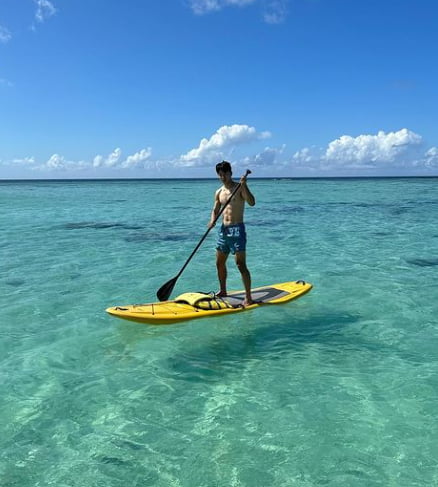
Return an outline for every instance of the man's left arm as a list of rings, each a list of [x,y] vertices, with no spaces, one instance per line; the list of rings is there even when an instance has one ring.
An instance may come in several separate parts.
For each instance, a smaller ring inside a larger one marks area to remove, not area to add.
[[[249,206],[254,206],[255,204],[255,198],[254,196],[249,189],[247,185],[246,178],[247,177],[243,176],[240,181],[241,185],[241,192],[243,199],[247,202]]]

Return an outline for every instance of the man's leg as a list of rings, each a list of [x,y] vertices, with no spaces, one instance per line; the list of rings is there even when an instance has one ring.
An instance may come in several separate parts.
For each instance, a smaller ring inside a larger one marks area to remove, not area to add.
[[[226,296],[227,294],[226,279],[227,281],[227,272],[226,261],[229,255],[218,250],[216,252],[216,261],[217,273],[220,286],[220,290],[217,296]]]
[[[246,298],[245,299],[243,305],[247,306],[253,303],[251,295],[251,276],[246,264],[246,252],[242,251],[240,252],[236,252],[235,257],[236,264],[241,274],[243,283],[244,285]]]

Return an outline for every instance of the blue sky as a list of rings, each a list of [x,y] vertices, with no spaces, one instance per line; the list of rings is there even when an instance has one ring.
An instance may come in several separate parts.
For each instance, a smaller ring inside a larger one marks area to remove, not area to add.
[[[437,86],[438,2],[432,0],[100,0],[0,0],[0,178],[215,177],[214,164],[223,159],[232,161],[236,173],[250,167],[254,176],[323,176],[438,175]]]

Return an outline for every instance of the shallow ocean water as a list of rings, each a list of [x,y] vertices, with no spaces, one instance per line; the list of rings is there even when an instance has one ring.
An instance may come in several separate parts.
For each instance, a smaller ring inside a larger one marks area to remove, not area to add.
[[[258,205],[246,210],[249,265],[255,286],[301,278],[314,284],[312,292],[291,303],[223,317],[159,327],[122,322],[103,312],[110,305],[154,301],[157,289],[176,274],[205,231],[218,182],[214,180],[73,181],[0,182],[0,306],[0,482],[2,486],[248,486],[438,486],[438,424],[435,417],[438,400],[438,179],[401,179],[251,180]],[[188,290],[217,290],[214,262],[214,230],[177,282],[173,295]],[[240,277],[230,259],[229,289],[241,289]]]

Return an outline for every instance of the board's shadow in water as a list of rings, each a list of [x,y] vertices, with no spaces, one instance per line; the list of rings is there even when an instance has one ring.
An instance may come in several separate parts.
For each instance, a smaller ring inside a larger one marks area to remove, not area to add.
[[[255,360],[278,360],[285,354],[302,351],[309,345],[316,343],[341,346],[343,342],[350,347],[352,342],[343,337],[342,329],[360,320],[359,315],[341,314],[331,314],[302,317],[263,326],[255,326],[251,328],[250,322],[242,325],[241,332],[223,337],[216,337],[207,343],[182,351],[164,360],[162,373],[167,373],[174,379],[192,382],[206,381],[211,382],[222,381],[225,375],[238,371],[242,363]]]

